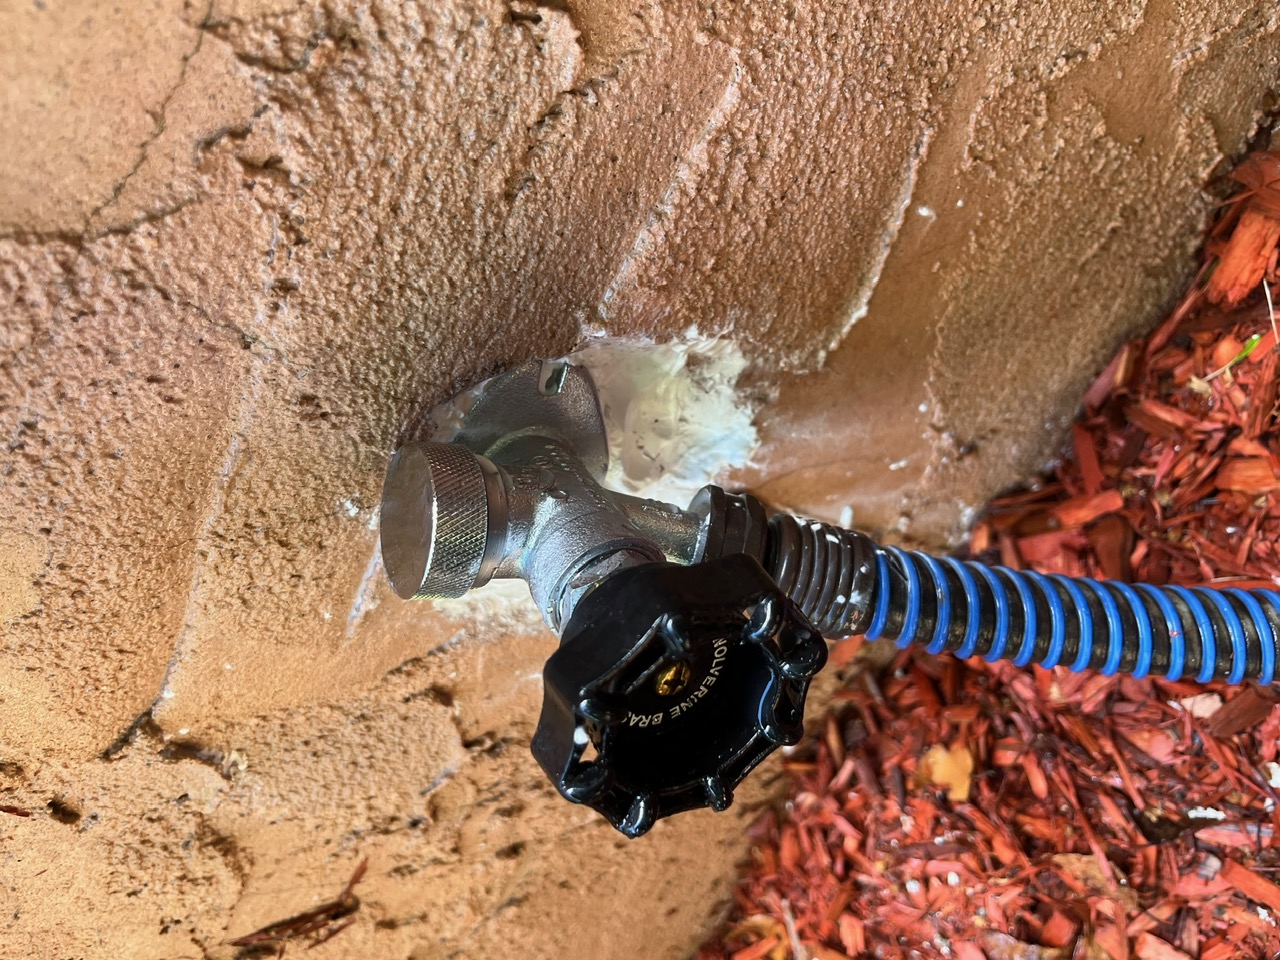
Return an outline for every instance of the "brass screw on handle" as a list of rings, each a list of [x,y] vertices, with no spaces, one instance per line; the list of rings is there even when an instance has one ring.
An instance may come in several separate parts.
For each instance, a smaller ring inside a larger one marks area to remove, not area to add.
[[[671,664],[658,674],[655,681],[655,687],[659,695],[666,697],[674,696],[682,692],[688,683],[692,672],[688,661],[681,660]]]

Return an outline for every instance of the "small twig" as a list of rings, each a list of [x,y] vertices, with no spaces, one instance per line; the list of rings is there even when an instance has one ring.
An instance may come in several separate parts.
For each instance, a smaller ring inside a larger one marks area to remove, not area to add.
[[[352,915],[360,908],[360,899],[352,892],[367,871],[369,859],[365,858],[357,867],[347,884],[335,899],[291,917],[271,923],[249,934],[227,941],[227,945],[241,947],[278,947],[278,956],[283,956],[286,945],[291,941],[308,940],[311,947],[320,945],[351,925],[355,919]]]
[[[1273,333],[1273,350],[1280,348],[1280,332],[1277,328],[1276,314],[1269,285],[1267,280],[1263,277],[1262,284],[1268,310],[1268,317]]]
[[[794,960],[810,960],[810,956],[808,951],[801,942],[799,938],[794,917],[789,901],[783,897],[780,902],[780,907],[785,927],[791,947]]]
[[[1228,372],[1245,359],[1253,352],[1262,338],[1262,334],[1254,334],[1246,340],[1242,350],[1226,364],[1220,368],[1208,374],[1203,378],[1202,382],[1207,383],[1219,376]]]

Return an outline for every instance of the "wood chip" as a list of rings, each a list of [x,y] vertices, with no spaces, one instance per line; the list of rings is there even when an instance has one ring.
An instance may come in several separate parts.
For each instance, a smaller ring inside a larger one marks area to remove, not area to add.
[[[1216,477],[1216,485],[1220,490],[1241,492],[1252,495],[1257,495],[1280,489],[1280,480],[1273,469],[1269,457],[1228,458],[1218,470]]]
[[[1144,932],[1138,936],[1134,944],[1134,956],[1140,960],[1194,960],[1191,956],[1148,932]]]
[[[1280,887],[1246,867],[1229,859],[1223,864],[1222,879],[1250,899],[1267,907],[1271,910],[1280,913]]]

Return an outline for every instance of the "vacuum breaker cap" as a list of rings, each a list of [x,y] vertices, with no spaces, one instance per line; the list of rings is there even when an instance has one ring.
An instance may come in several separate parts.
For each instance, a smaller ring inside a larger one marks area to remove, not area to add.
[[[384,568],[396,594],[403,599],[459,598],[477,584],[486,550],[489,507],[483,468],[477,455],[461,445],[432,442],[412,442],[400,448],[392,458],[384,484],[380,524],[381,549]]]

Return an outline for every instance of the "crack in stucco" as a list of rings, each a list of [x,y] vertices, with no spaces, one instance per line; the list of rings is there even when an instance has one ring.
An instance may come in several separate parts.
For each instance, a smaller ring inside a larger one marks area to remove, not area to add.
[[[260,348],[255,355],[267,361],[280,363],[285,368],[305,376],[311,370],[291,358],[284,349],[264,338],[261,333],[255,333],[225,316],[225,300],[212,308],[179,294],[152,278],[139,276],[135,270],[121,267],[114,272],[124,280],[127,288],[137,291],[152,291],[161,297],[165,302],[194,312],[206,322],[211,330],[222,331],[233,334],[245,350]],[[278,232],[273,229],[272,239],[267,254],[268,265],[273,261],[279,237]],[[272,275],[267,289],[268,295],[277,278]]]
[[[141,713],[109,744],[99,753],[99,759],[106,761],[114,760],[121,756],[136,739],[139,733],[143,732],[153,722],[152,709],[150,706]]]
[[[95,212],[90,213],[85,220],[86,226],[79,230],[63,229],[41,230],[16,230],[8,232],[0,232],[0,239],[22,247],[41,247],[50,243],[63,243],[81,250],[90,244],[105,237],[126,235],[148,224],[160,223],[203,199],[201,196],[192,196],[167,204],[136,212],[127,223],[100,225],[91,230],[88,225]],[[131,176],[138,171],[132,170],[127,176]],[[123,182],[119,185],[123,191]]]
[[[144,168],[151,154],[151,148],[168,129],[167,115],[172,100],[187,82],[190,64],[201,50],[206,32],[213,32],[202,20],[196,42],[183,57],[179,76],[156,108],[146,111],[156,117],[153,130],[138,146],[139,156],[127,172],[111,186],[105,198],[86,213],[79,228],[0,230],[0,239],[24,247],[39,247],[49,243],[64,243],[82,251],[90,244],[106,237],[127,235],[148,224],[158,224],[206,199],[206,191],[196,188],[191,195],[130,211],[127,220],[120,222],[107,221],[102,215],[117,205],[127,186]],[[194,139],[191,169],[198,169],[201,157],[226,140],[243,140],[253,132],[255,121],[271,108],[269,103],[260,103],[243,123],[228,123]]]
[[[607,67],[598,61],[598,52],[585,41],[583,32],[573,13],[566,7],[543,5],[535,7],[536,13],[529,13],[513,3],[508,3],[508,17],[523,36],[532,40],[535,46],[540,48],[543,42],[531,29],[543,22],[543,11],[566,20],[574,32],[579,61],[572,84],[557,90],[550,101],[527,127],[529,138],[517,168],[505,179],[504,198],[512,209],[527,189],[540,179],[532,168],[541,149],[548,142],[557,123],[565,114],[567,103],[576,98],[589,105],[596,105],[601,91],[618,81],[626,59],[644,52],[642,47],[629,48],[619,51]]]
[[[139,144],[137,159],[130,169],[113,185],[106,199],[91,210],[85,218],[82,230],[86,236],[91,235],[94,222],[101,214],[118,201],[128,183],[142,168],[148,157],[150,147],[166,130],[166,112],[171,101],[186,81],[191,61],[201,50],[207,32],[197,24],[195,41],[190,51],[183,55],[179,74],[175,82],[152,112],[155,117],[152,133]],[[213,0],[210,0],[200,24],[206,22],[213,12]]]
[[[326,43],[358,45],[361,39],[354,23],[336,18],[328,5],[321,5],[314,13],[323,19],[303,37],[289,32],[289,18],[304,8],[300,3],[296,10],[273,13],[261,13],[248,18],[220,10],[215,17],[212,11],[200,21],[198,28],[210,33],[227,44],[235,58],[244,65],[281,76],[302,73],[310,67],[315,54]],[[249,52],[227,35],[232,25],[249,31],[262,30],[273,34],[282,52],[290,41],[301,40],[301,49],[295,54],[283,53],[277,57],[264,53]],[[377,9],[367,11],[377,23]]]
[[[564,116],[566,104],[572,99],[579,99],[591,106],[598,101],[598,92],[620,76],[620,65],[616,65],[612,70],[580,80],[571,86],[556,93],[551,102],[529,126],[530,139],[518,167],[506,180],[503,197],[513,208],[522,193],[540,179],[531,169],[540,150],[546,144],[557,121]]]

